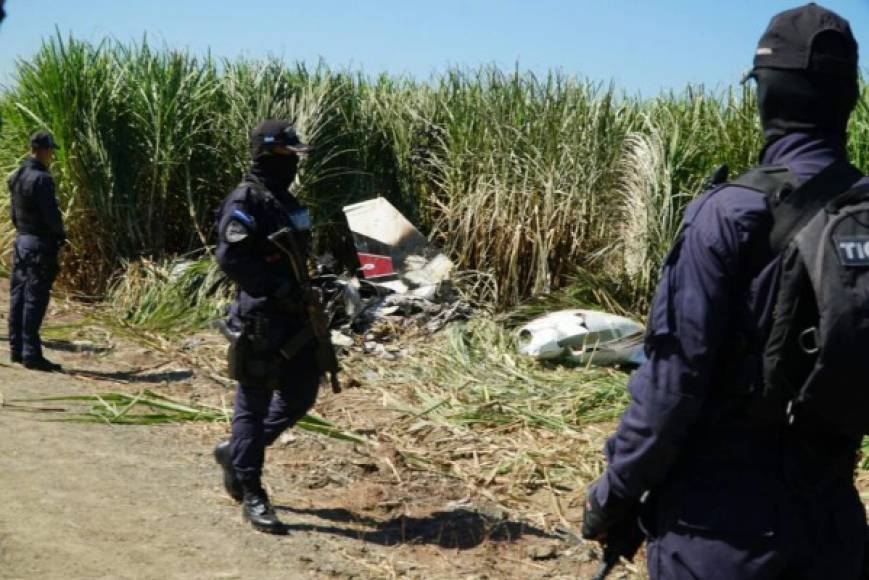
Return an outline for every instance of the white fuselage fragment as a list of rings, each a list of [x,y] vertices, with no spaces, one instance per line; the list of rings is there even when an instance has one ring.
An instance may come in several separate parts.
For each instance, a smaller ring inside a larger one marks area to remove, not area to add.
[[[618,364],[641,364],[645,359],[643,348],[644,327],[639,323],[624,317],[609,313],[590,310],[565,310],[548,314],[533,320],[519,329],[517,336],[519,353],[546,360],[561,360],[577,364],[613,365]]]

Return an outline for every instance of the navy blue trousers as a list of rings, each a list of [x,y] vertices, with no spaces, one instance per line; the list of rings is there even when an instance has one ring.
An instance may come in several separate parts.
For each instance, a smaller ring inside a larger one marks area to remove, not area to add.
[[[273,443],[283,431],[291,427],[308,412],[316,400],[321,374],[314,365],[294,365],[297,370],[284,387],[274,390],[239,384],[236,393],[234,415],[232,421],[232,441],[231,445],[233,466],[239,478],[245,486],[255,488],[259,486],[265,455],[265,448]]]
[[[644,527],[648,528],[647,561],[651,580],[860,580],[866,532],[866,515],[854,483],[844,477],[831,482],[809,495],[796,495],[776,476],[764,469],[729,466],[730,470],[719,468],[700,470],[665,488],[651,507],[651,514],[644,518]]]
[[[10,312],[8,316],[10,349],[13,355],[21,355],[25,359],[34,359],[42,356],[42,345],[39,331],[48,307],[51,289],[58,272],[58,261],[56,245],[52,242],[44,242],[32,236],[18,236],[13,247],[13,266],[10,283]]]

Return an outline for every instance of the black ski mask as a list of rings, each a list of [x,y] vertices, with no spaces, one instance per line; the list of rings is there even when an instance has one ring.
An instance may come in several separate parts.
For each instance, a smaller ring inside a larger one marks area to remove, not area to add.
[[[267,186],[272,191],[279,194],[286,192],[294,180],[298,169],[299,159],[299,154],[309,152],[311,147],[301,142],[291,123],[278,119],[268,119],[260,123],[251,134],[250,146],[253,163],[251,172]],[[284,154],[277,153],[276,149],[284,150]]]
[[[252,173],[261,179],[268,188],[273,191],[282,193],[288,190],[295,178],[298,168],[299,158],[297,154],[284,155],[280,155],[272,153],[262,153],[253,159]]]
[[[759,69],[754,73],[757,81],[757,90],[759,113],[766,140],[771,141],[791,132],[817,133],[828,134],[844,139],[849,118],[857,102],[859,91],[856,78],[850,79],[797,71],[773,69]]]

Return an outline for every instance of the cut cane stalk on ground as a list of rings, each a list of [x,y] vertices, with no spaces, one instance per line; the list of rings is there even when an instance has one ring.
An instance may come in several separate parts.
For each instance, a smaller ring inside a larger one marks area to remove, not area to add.
[[[178,402],[149,390],[145,389],[136,394],[114,392],[91,395],[63,395],[26,399],[14,399],[8,402],[14,405],[26,404],[22,408],[40,411],[60,412],[65,415],[53,420],[89,423],[99,423],[129,425],[153,425],[199,421],[228,423],[231,419],[231,413],[229,409],[218,408],[205,405]],[[370,441],[358,435],[340,429],[328,421],[309,413],[300,420],[296,426],[301,429],[336,439],[361,444],[369,444]],[[93,403],[84,413],[70,408],[44,408],[34,404],[51,402],[78,404]]]

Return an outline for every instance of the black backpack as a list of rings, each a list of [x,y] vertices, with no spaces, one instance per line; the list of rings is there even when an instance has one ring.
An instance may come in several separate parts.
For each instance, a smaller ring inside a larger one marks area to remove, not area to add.
[[[869,272],[869,185],[854,186],[864,175],[848,163],[837,161],[801,185],[786,167],[770,166],[755,168],[730,183],[758,190],[768,195],[774,222],[769,245],[778,258],[777,291],[771,330],[764,348],[763,359],[764,390],[766,395],[787,403],[787,418],[790,423],[803,423],[848,436],[869,435]]]

